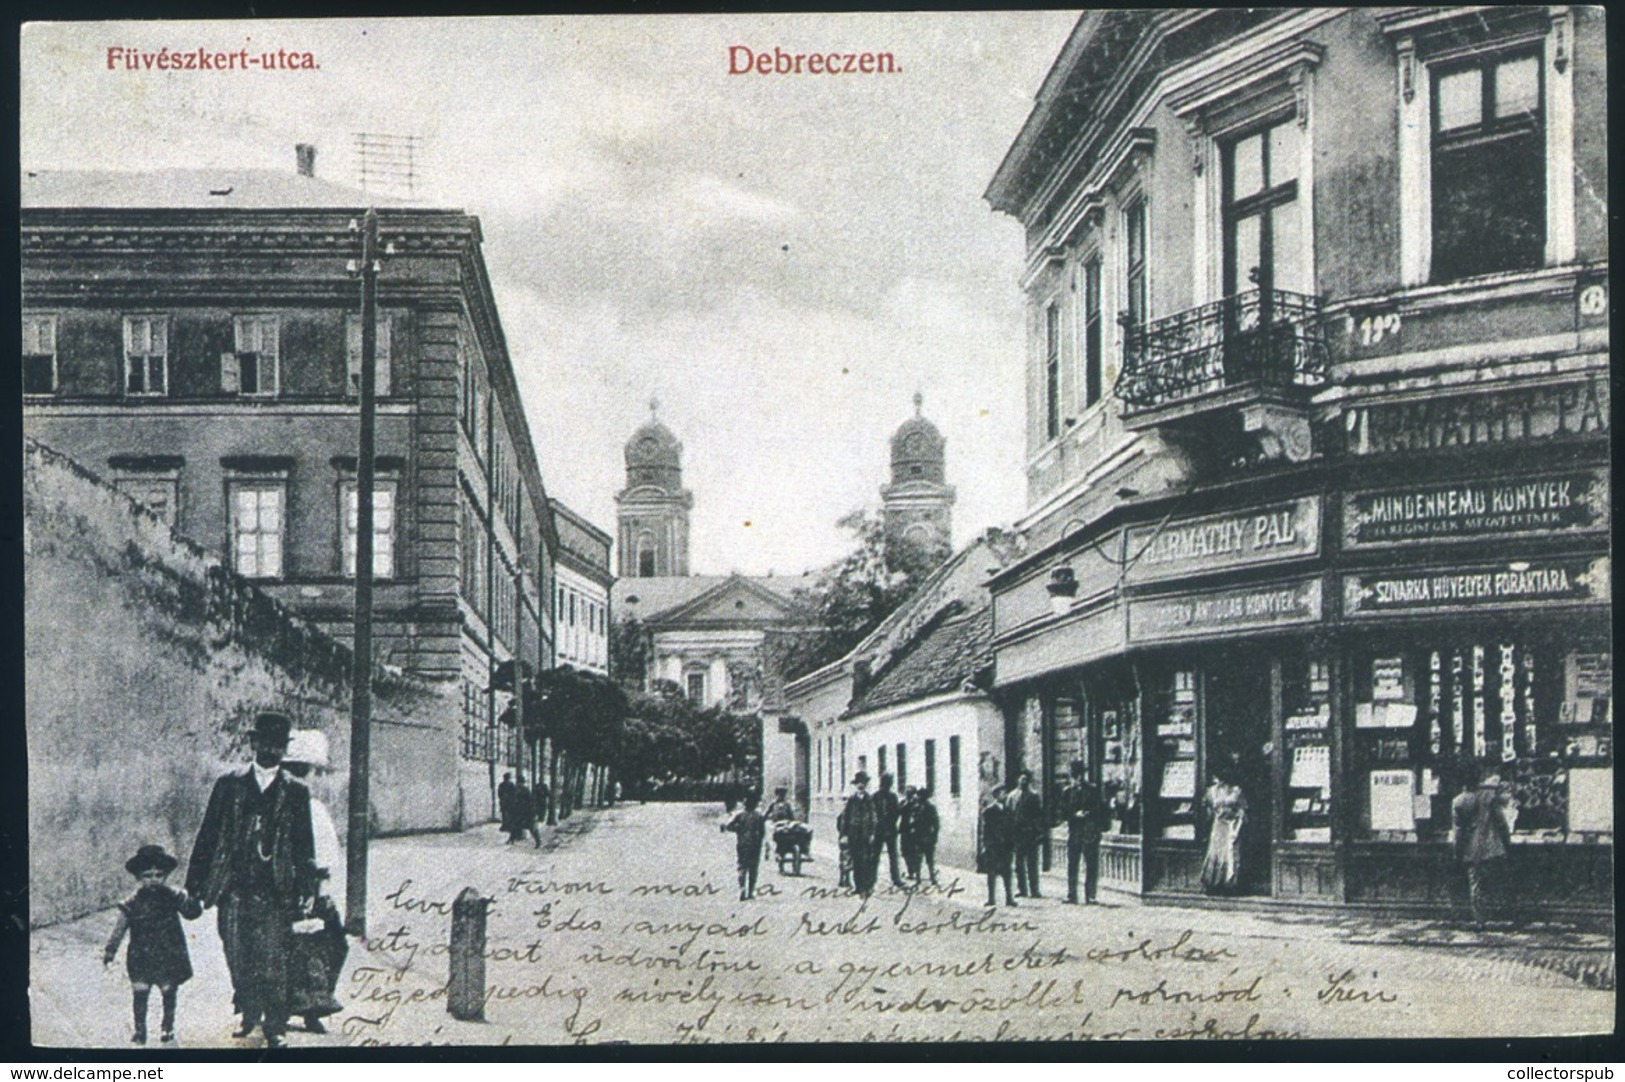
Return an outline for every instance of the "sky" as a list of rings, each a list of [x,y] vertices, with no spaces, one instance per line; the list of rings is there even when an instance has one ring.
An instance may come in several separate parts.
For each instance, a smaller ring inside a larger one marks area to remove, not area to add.
[[[945,437],[957,543],[1018,517],[1025,508],[1021,227],[981,198],[1078,13],[625,16],[30,24],[21,35],[20,161],[25,168],[294,167],[294,143],[316,144],[318,177],[355,185],[354,132],[417,135],[418,200],[479,215],[487,265],[548,492],[613,534],[625,442],[658,398],[660,419],[683,441],[684,483],[693,493],[690,566],[695,573],[795,573],[829,564],[851,546],[835,522],[852,509],[878,509],[892,431],[912,414],[915,391]],[[311,52],[314,71],[108,71],[108,46],[144,49]],[[762,52],[891,52],[898,70],[888,75],[729,75],[732,45]]]

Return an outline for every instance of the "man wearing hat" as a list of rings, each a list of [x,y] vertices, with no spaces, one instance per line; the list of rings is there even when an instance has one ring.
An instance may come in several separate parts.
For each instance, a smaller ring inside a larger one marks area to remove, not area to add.
[[[219,931],[234,990],[234,1005],[243,1021],[235,1036],[246,1036],[262,1024],[268,1047],[282,1047],[288,1019],[289,963],[293,922],[300,919],[315,893],[314,850],[309,789],[280,769],[289,744],[291,722],[284,714],[268,711],[257,714],[250,737],[254,760],[246,769],[229,773],[216,781],[188,865],[186,889],[207,907],[217,906]]]
[[[840,825],[848,844],[852,864],[853,888],[859,895],[866,897],[872,893],[877,879],[879,850],[877,846],[879,822],[877,809],[871,796],[867,791],[869,777],[865,771],[859,771],[852,779],[854,790],[847,800],[841,815]]]

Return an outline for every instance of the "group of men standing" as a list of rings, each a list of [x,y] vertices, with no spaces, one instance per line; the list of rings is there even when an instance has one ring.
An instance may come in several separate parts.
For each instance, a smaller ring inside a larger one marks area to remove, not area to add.
[[[869,774],[860,770],[853,778],[853,789],[836,822],[843,849],[843,885],[850,885],[858,895],[869,896],[878,881],[880,852],[886,852],[892,886],[905,889],[904,865],[910,882],[918,885],[922,880],[922,867],[928,871],[930,881],[936,883],[935,853],[941,821],[928,791],[910,785],[901,799],[894,790],[894,777],[883,772],[877,792],[868,793]]]
[[[1041,797],[1033,790],[1031,772],[1022,771],[1013,790],[997,783],[988,791],[981,808],[977,862],[987,879],[987,906],[997,905],[996,884],[1002,879],[1006,905],[1017,906],[1016,897],[1040,898],[1040,850],[1050,825]],[[1068,828],[1068,903],[1078,904],[1080,864],[1084,875],[1084,902],[1096,904],[1101,836],[1111,813],[1097,786],[1086,778],[1085,764],[1077,759],[1071,763],[1069,780],[1058,795],[1056,813]],[[1012,865],[1016,889],[1012,892]]]
[[[550,808],[550,791],[545,783],[539,780],[534,790],[522,783],[514,783],[512,772],[506,772],[496,790],[501,828],[508,836],[506,844],[513,844],[522,840],[527,834],[533,839],[534,847],[539,848],[541,843],[538,822],[546,819]]]

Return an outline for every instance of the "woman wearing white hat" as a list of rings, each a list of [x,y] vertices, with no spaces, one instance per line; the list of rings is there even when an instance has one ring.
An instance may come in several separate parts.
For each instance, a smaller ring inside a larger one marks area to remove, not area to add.
[[[290,733],[288,750],[283,760],[283,768],[312,787],[310,808],[319,893],[313,914],[295,925],[296,935],[295,963],[292,968],[290,1002],[293,1014],[304,1016],[306,1031],[320,1033],[327,1031],[320,1018],[343,1008],[334,997],[339,972],[348,950],[336,902],[346,897],[346,860],[332,816],[325,802],[317,795],[314,780],[326,776],[329,763],[327,735],[319,730],[299,729]]]

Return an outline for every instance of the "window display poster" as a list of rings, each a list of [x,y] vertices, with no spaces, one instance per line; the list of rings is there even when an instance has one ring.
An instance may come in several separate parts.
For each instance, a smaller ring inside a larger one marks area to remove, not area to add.
[[[1611,654],[1606,652],[1570,652],[1565,659],[1565,695],[1561,719],[1570,725],[1611,724]]]
[[[1611,768],[1583,768],[1568,770],[1568,828],[1571,832],[1586,831],[1612,832],[1613,785]]]
[[[1415,819],[1413,799],[1414,778],[1410,769],[1400,770],[1374,770],[1369,773],[1370,811],[1370,829],[1380,831],[1411,831],[1415,829]]]
[[[1301,745],[1293,749],[1289,786],[1296,788],[1315,788],[1324,791],[1330,789],[1330,748],[1325,745]]]
[[[1403,657],[1376,658],[1372,664],[1372,702],[1396,702],[1406,700]]]
[[[1195,760],[1175,760],[1164,763],[1164,768],[1160,793],[1164,798],[1195,798]]]

